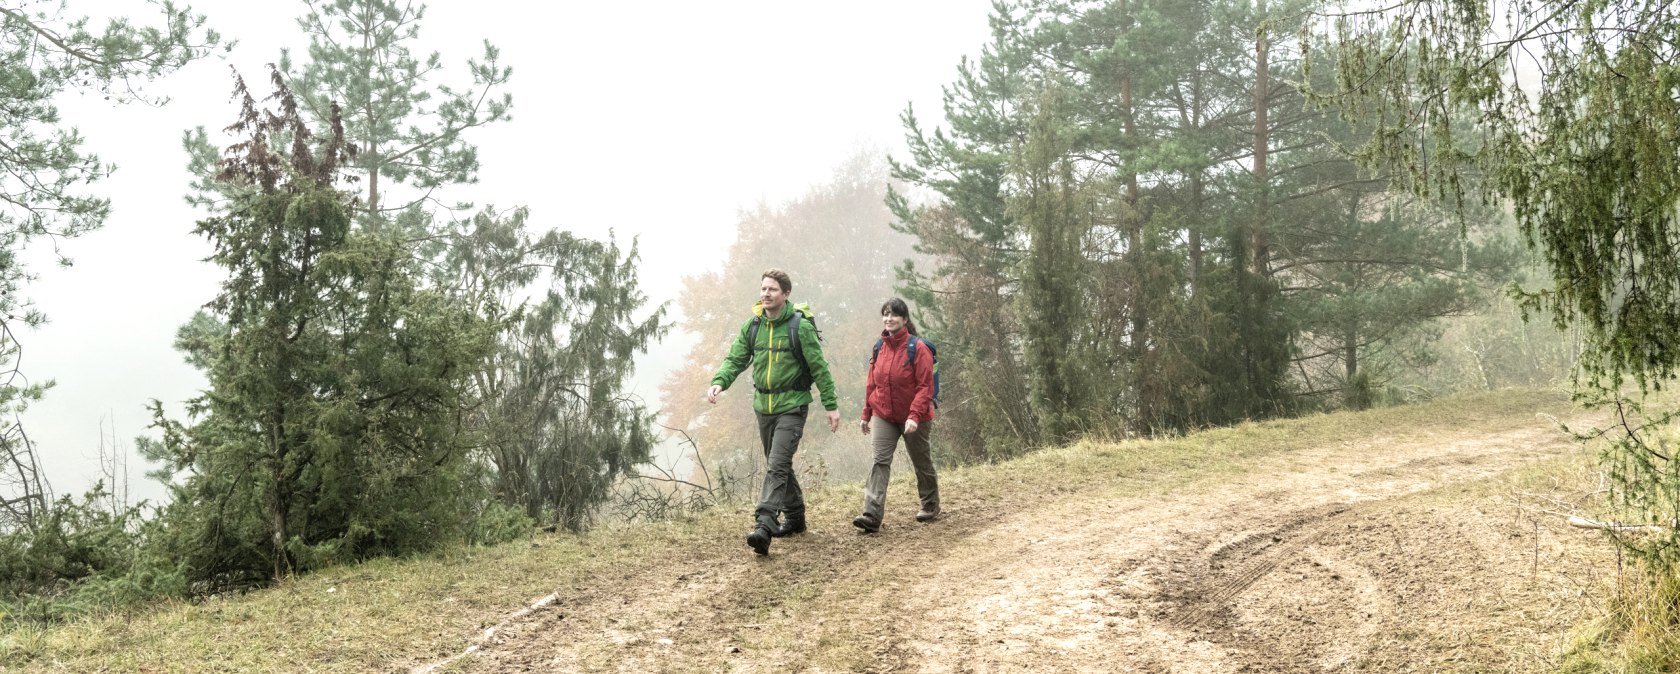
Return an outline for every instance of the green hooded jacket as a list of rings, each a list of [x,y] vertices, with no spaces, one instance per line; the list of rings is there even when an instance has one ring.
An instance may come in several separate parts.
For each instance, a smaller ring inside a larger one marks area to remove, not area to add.
[[[787,321],[797,311],[808,317],[797,331],[811,379],[821,392],[822,407],[829,411],[836,411],[838,406],[834,383],[818,340],[810,308],[807,304],[784,304],[781,314],[759,328],[753,344],[747,344],[751,325],[765,313],[761,303],[755,303],[752,308],[754,316],[743,324],[712,382],[726,391],[750,362],[755,393],[752,403],[756,412],[768,415],[780,414],[811,403],[813,399],[809,389],[793,390],[803,374],[798,359],[790,349]]]

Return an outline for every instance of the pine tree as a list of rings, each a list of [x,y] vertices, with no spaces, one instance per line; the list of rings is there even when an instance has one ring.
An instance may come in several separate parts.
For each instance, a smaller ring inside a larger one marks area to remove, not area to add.
[[[1461,255],[1461,270],[1447,270],[1445,259],[1385,292],[1390,301],[1378,320],[1375,305],[1337,304],[1314,274],[1328,274],[1326,252],[1338,246],[1383,256],[1372,263],[1393,270],[1436,259],[1395,242],[1439,235],[1440,220],[1412,216],[1388,221],[1403,230],[1382,246],[1345,218],[1349,200],[1386,198],[1388,181],[1339,156],[1333,140],[1348,137],[1349,123],[1326,111],[1306,108],[1297,83],[1304,76],[1293,26],[1303,2],[1240,4],[1143,0],[998,4],[992,40],[976,63],[965,63],[946,97],[946,127],[925,134],[913,114],[905,117],[911,152],[896,174],[939,195],[934,203],[917,208],[901,197],[893,202],[900,223],[937,262],[929,271],[905,268],[906,290],[936,301],[934,315],[984,360],[954,364],[974,374],[982,456],[1094,430],[1143,434],[1285,414],[1297,409],[1297,374],[1323,357],[1300,349],[1328,338],[1326,325],[1358,325],[1356,351],[1464,307],[1506,266],[1488,255]]]
[[[1550,286],[1517,293],[1528,311],[1549,313],[1558,325],[1578,325],[1587,337],[1578,389],[1583,398],[1612,405],[1622,418],[1605,462],[1616,482],[1615,499],[1636,516],[1670,523],[1680,512],[1680,471],[1656,440],[1677,413],[1637,400],[1673,381],[1680,361],[1680,219],[1680,165],[1672,156],[1680,141],[1680,103],[1672,93],[1680,77],[1673,62],[1680,12],[1673,4],[1619,0],[1585,3],[1551,0],[1520,3],[1522,22],[1506,26],[1493,3],[1419,0],[1376,11],[1340,12],[1334,6],[1316,16],[1307,31],[1323,42],[1335,85],[1318,87],[1322,102],[1375,123],[1360,150],[1365,163],[1388,170],[1415,194],[1461,207],[1476,200],[1509,206],[1529,244],[1550,267]],[[1680,563],[1677,533],[1632,546],[1666,569]],[[1622,390],[1631,383],[1638,390],[1630,399]]]
[[[84,192],[84,187],[109,175],[115,169],[84,148],[81,135],[62,120],[53,99],[61,94],[75,91],[98,93],[117,103],[133,101],[163,102],[144,93],[143,85],[207,55],[222,42],[191,9],[164,2],[159,8],[160,26],[137,25],[127,18],[113,18],[99,31],[84,17],[67,16],[65,3],[48,3],[47,9],[30,9],[30,2],[0,1],[0,110],[0,274],[0,416],[14,417],[53,384],[39,374],[31,380],[21,377],[22,342],[19,333],[44,322],[47,316],[25,297],[24,288],[34,277],[20,254],[32,240],[66,240],[100,228],[110,212],[110,201]],[[21,422],[13,420],[0,429],[0,532],[29,527],[47,510],[50,495]],[[71,263],[53,246],[62,266]]]
[[[1030,119],[1018,107],[1019,98],[1032,92],[1029,48],[1017,39],[1024,26],[1007,10],[991,17],[993,38],[976,61],[965,59],[958,68],[957,80],[944,91],[944,118],[949,127],[924,130],[912,107],[903,114],[909,156],[891,163],[893,178],[937,193],[934,204],[913,203],[898,190],[888,192],[896,229],[917,237],[916,251],[932,258],[932,267],[925,272],[908,262],[899,269],[899,291],[922,307],[928,320],[919,323],[944,350],[940,368],[951,385],[943,394],[958,403],[941,408],[945,428],[955,428],[950,445],[956,455],[973,459],[1006,457],[1038,444],[1040,430],[1030,402],[1030,379],[1019,347],[1023,326],[1014,302],[1025,254],[1025,232],[1008,205],[1012,157]]]
[[[1075,347],[1087,331],[1084,310],[1089,296],[1087,262],[1082,246],[1089,224],[1073,174],[1069,130],[1065,126],[1060,88],[1051,83],[1036,102],[1033,119],[1014,171],[1021,178],[1020,191],[1011,198],[1011,211],[1031,241],[1024,264],[1019,304],[1025,340],[1025,361],[1030,377],[1032,407],[1046,441],[1060,443],[1070,441],[1084,426],[1080,419],[1089,413],[1088,390],[1083,382],[1081,361]]]
[[[481,59],[466,61],[471,83],[458,88],[442,84],[427,88],[443,71],[443,60],[436,51],[419,59],[409,47],[418,37],[426,7],[406,0],[307,0],[309,11],[297,21],[310,40],[306,60],[299,63],[283,52],[279,65],[316,126],[322,124],[334,104],[341,108],[347,138],[357,149],[345,167],[362,180],[364,212],[374,226],[433,199],[438,189],[451,185],[475,182],[478,168],[477,149],[462,136],[474,128],[510,119],[511,94],[503,90],[511,76],[511,68],[498,64],[499,50],[486,41]]]
[[[437,293],[495,327],[497,348],[469,367],[471,387],[459,411],[466,424],[483,484],[507,505],[534,517],[551,517],[574,529],[583,527],[615,477],[647,459],[651,443],[648,414],[642,404],[624,397],[633,357],[665,334],[664,307],[645,308],[647,298],[635,289],[636,244],[626,251],[613,242],[589,241],[561,231],[536,232],[526,208],[499,211],[489,207],[457,220],[444,211],[471,209],[469,204],[447,202],[449,187],[476,181],[478,151],[466,138],[474,128],[509,119],[511,69],[498,64],[499,51],[486,41],[483,57],[467,61],[467,86],[438,85],[444,62],[436,52],[421,58],[412,51],[425,17],[425,6],[398,0],[327,0],[311,3],[298,24],[311,41],[304,59],[282,54],[278,73],[296,93],[301,116],[316,127],[339,122],[351,152],[339,169],[359,192],[352,208],[359,228],[375,234],[389,233],[412,263],[404,269],[418,286]],[[202,130],[186,139],[192,165],[202,173],[214,165]],[[200,204],[238,196],[241,188],[223,183],[199,183]]]
[[[203,365],[210,389],[188,405],[198,419],[190,425],[168,419],[153,406],[162,441],[143,443],[142,451],[170,472],[189,471],[168,516],[200,579],[267,571],[272,577],[347,559],[420,550],[462,537],[477,501],[471,489],[461,411],[468,401],[468,376],[492,345],[492,325],[440,292],[419,287],[414,261],[395,237],[352,227],[352,196],[334,188],[348,150],[340,124],[317,141],[277,71],[273,78],[278,112],[262,111],[240,80],[235,91],[244,103],[236,128],[246,139],[228,149],[218,180],[250,188],[195,229],[215,246],[210,260],[230,274],[205,315],[181,331],[191,361]]]
[[[495,496],[534,519],[546,517],[574,531],[583,529],[614,480],[636,465],[648,462],[654,441],[650,416],[642,403],[623,396],[635,358],[670,329],[663,305],[640,317],[647,300],[636,283],[638,251],[553,231],[534,238],[527,227],[528,213],[522,208],[502,217],[486,211],[466,222],[455,238],[463,243],[449,248],[442,277],[451,280],[458,296],[472,298],[478,313],[501,325],[494,353],[471,373],[477,402],[468,412],[484,458],[494,469]],[[547,289],[535,299],[522,299],[533,288]]]

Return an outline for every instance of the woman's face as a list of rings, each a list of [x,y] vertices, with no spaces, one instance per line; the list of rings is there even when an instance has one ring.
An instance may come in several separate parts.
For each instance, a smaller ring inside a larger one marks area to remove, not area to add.
[[[882,313],[882,320],[884,329],[889,332],[895,333],[904,327],[906,318],[895,315],[889,310]]]

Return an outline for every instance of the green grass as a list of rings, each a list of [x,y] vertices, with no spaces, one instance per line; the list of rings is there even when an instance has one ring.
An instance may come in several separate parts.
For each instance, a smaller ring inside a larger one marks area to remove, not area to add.
[[[160,605],[144,611],[96,616],[46,629],[19,627],[0,635],[0,669],[91,672],[172,671],[277,671],[356,672],[405,666],[458,654],[484,628],[551,591],[578,597],[661,570],[664,565],[718,554],[719,541],[729,541],[729,554],[743,554],[739,541],[750,518],[750,505],[734,505],[685,521],[601,530],[587,535],[541,535],[529,542],[460,550],[415,559],[383,560],[326,570],[245,595]],[[1255,458],[1323,444],[1426,437],[1444,426],[1491,431],[1532,422],[1535,413],[1566,414],[1572,406],[1561,392],[1509,391],[1460,397],[1421,405],[1248,424],[1160,440],[1112,442],[1089,441],[1032,453],[1011,462],[943,471],[940,486],[949,499],[1001,509],[1020,507],[1070,491],[1131,495],[1163,494],[1195,482],[1220,479],[1242,471]],[[788,570],[786,582],[766,582],[753,599],[767,613],[814,611],[813,603],[849,602]],[[845,522],[861,502],[861,486],[846,484],[807,492],[810,512]],[[842,669],[870,660],[865,646],[836,642],[823,649],[822,665]],[[900,469],[888,505],[914,502],[912,479]]]

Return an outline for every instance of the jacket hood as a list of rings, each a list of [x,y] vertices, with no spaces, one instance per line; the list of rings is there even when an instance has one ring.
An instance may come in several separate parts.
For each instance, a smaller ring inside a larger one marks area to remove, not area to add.
[[[792,310],[800,312],[808,317],[813,315],[810,305],[806,303],[800,303],[792,304],[788,305],[784,305],[784,310],[779,316],[771,320],[775,323],[783,323],[788,317],[792,315],[792,311],[787,311],[790,305]],[[760,317],[764,316],[765,310],[761,302],[755,302],[752,306],[752,312],[754,316]]]

